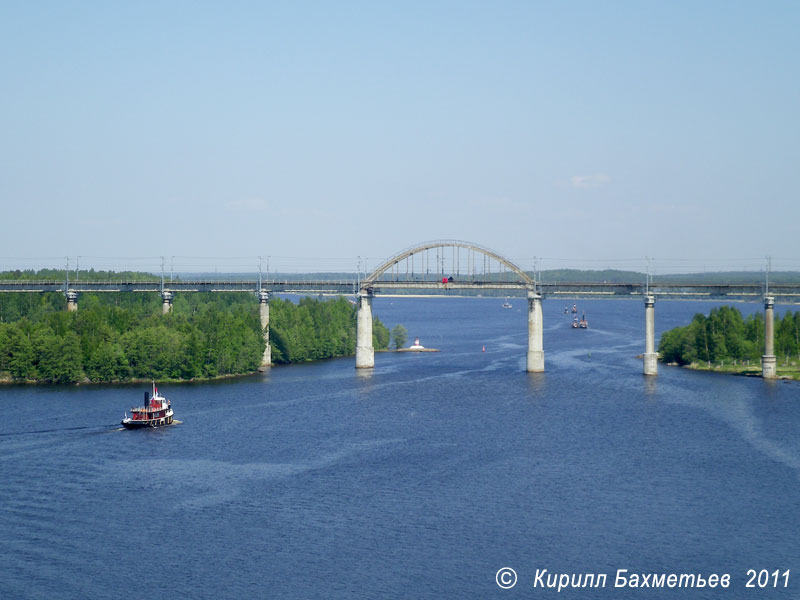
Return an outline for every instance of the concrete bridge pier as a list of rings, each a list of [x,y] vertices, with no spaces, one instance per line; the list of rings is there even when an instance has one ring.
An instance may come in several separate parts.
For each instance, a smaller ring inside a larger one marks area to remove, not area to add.
[[[266,341],[266,345],[262,359],[261,367],[267,367],[271,366],[271,350],[269,334],[269,292],[265,291],[259,291],[258,295],[259,299],[259,306],[260,322]]]
[[[78,293],[72,290],[67,290],[65,294],[67,301],[67,312],[76,312],[78,309],[78,305],[77,301],[78,297]]]
[[[374,368],[374,351],[372,339],[372,331],[373,321],[371,304],[373,296],[370,292],[361,291],[358,295],[357,320],[356,363],[356,368]]]
[[[544,372],[543,331],[542,295],[529,290],[528,295],[528,347],[526,359],[526,372]]]
[[[762,377],[766,379],[773,379],[777,377],[777,360],[774,351],[774,297],[770,296],[764,297],[765,315],[765,352],[762,358]]]
[[[162,314],[165,315],[171,312],[172,310],[173,293],[169,291],[161,291],[162,305]]]
[[[656,376],[658,372],[658,355],[655,349],[654,320],[654,311],[655,297],[649,294],[644,297],[645,313],[645,352],[643,356],[643,371],[644,375]]]

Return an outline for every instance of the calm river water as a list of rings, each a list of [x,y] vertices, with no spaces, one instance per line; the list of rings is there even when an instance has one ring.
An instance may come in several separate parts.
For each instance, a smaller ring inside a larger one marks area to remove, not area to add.
[[[183,424],[152,431],[117,430],[124,411],[139,401],[146,386],[3,387],[0,397],[0,598],[663,598],[800,598],[800,385],[661,367],[658,378],[643,378],[637,354],[644,350],[644,308],[640,301],[582,301],[591,329],[571,330],[563,301],[544,301],[546,374],[525,374],[526,301],[512,298],[512,310],[501,309],[502,299],[377,299],[374,313],[390,327],[400,322],[426,346],[440,348],[439,354],[377,353],[374,372],[356,372],[353,358],[272,369],[268,374],[219,383],[161,386]],[[616,569],[639,573],[731,573],[728,590],[614,590]],[[534,589],[536,569],[559,573],[607,573],[604,590]],[[695,312],[708,312],[711,303],[661,301],[656,304],[656,332],[688,322]],[[746,589],[747,569],[791,570],[788,589]],[[512,590],[499,589],[495,577],[501,567],[515,568],[519,581]],[[744,312],[763,310],[759,304],[740,304]]]

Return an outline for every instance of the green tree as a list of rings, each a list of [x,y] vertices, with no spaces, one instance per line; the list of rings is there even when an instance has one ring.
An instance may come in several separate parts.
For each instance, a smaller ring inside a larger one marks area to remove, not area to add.
[[[383,350],[389,348],[390,334],[389,330],[379,319],[375,318],[373,320],[373,347],[379,350]]]
[[[78,313],[65,312],[63,294],[26,294],[0,295],[0,375],[18,380],[34,379],[49,382],[75,382],[87,377],[93,381],[123,381],[131,378],[186,379],[252,372],[259,366],[266,342],[261,329],[257,304],[251,296],[231,293],[197,293],[181,295],[175,300],[171,314],[161,315],[161,301],[156,294],[82,294]],[[355,354],[356,316],[354,308],[344,297],[333,300],[323,301],[313,298],[302,298],[298,304],[277,298],[271,301],[270,339],[274,363],[295,362]],[[388,347],[390,332],[378,319],[374,319],[373,337],[376,350]]]
[[[728,306],[711,309],[708,316],[696,314],[689,325],[673,329],[663,334],[659,344],[659,351],[663,360],[683,365],[701,361],[711,364],[717,362],[748,360],[757,362],[764,350],[764,340],[765,330],[763,314],[757,313],[744,319],[739,310]],[[782,319],[776,319],[775,345],[777,354],[785,357],[797,351],[796,341],[800,341],[800,325],[789,311]]]
[[[103,342],[94,350],[85,370],[88,378],[93,381],[124,381],[130,378],[130,367],[124,352],[119,344],[110,342]]]
[[[391,331],[391,338],[394,345],[395,349],[399,349],[405,346],[408,339],[408,333],[406,329],[402,324],[397,324]]]
[[[0,373],[6,373],[15,380],[23,381],[34,376],[33,361],[33,349],[27,334],[20,329],[16,324],[8,324],[0,323]]]
[[[82,355],[78,336],[72,331],[67,332],[63,337],[57,335],[49,328],[39,328],[32,339],[32,343],[35,365],[35,374],[38,379],[51,383],[73,383],[79,381],[83,378],[82,361]]]

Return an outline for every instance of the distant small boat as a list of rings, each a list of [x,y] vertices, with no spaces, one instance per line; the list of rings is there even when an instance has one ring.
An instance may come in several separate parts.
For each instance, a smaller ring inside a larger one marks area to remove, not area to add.
[[[510,309],[512,308],[512,304],[509,303],[508,299],[508,297],[504,303],[503,302],[502,308],[506,309]]]
[[[579,322],[577,317],[576,316],[573,320],[573,321],[571,324],[571,328],[579,328]]]
[[[578,311],[577,306],[575,303],[572,308],[572,313],[576,314]]]

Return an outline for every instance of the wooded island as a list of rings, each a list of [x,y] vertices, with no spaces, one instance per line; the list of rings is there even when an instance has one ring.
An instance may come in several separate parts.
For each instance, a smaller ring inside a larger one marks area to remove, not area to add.
[[[661,361],[697,369],[712,370],[743,374],[758,374],[761,369],[760,361],[764,350],[765,323],[763,314],[757,313],[744,318],[738,309],[728,306],[722,306],[711,310],[709,315],[696,314],[689,325],[675,328],[664,333],[661,337],[658,349]],[[778,374],[783,377],[800,378],[800,312],[786,311],[782,319],[776,315],[774,340]]]
[[[8,382],[71,383],[82,382],[126,382],[136,380],[201,380],[255,372],[259,367],[266,343],[259,321],[258,302],[250,295],[239,293],[195,293],[176,296],[171,313],[162,316],[161,301],[157,295],[124,293],[82,294],[80,311],[65,312],[63,295],[54,293],[38,294],[5,294],[0,297],[0,380]],[[274,297],[270,301],[270,338],[273,363],[294,363],[355,354],[355,307],[344,297],[327,300],[305,297],[297,303]],[[387,349],[390,331],[376,318],[373,327],[373,344],[376,349]]]

